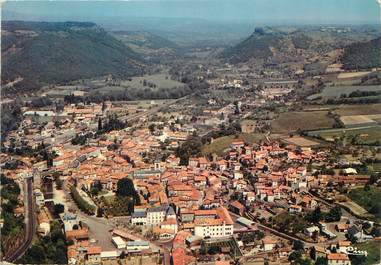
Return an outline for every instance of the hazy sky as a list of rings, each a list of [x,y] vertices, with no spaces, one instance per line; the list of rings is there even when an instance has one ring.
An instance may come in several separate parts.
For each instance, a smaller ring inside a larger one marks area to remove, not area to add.
[[[44,20],[55,20],[59,21],[66,20],[97,20],[117,18],[145,17],[174,18],[184,17],[189,18],[199,18],[213,20],[234,20],[274,22],[280,22],[284,21],[300,23],[380,23],[379,6],[376,0],[146,0],[112,1],[10,1],[3,3],[2,8],[3,19]]]

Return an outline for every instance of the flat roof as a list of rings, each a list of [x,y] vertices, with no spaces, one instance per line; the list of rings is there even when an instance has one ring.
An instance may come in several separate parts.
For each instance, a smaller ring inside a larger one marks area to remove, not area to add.
[[[112,237],[112,241],[116,244],[119,245],[126,244],[124,240],[119,236],[115,236],[117,237]]]

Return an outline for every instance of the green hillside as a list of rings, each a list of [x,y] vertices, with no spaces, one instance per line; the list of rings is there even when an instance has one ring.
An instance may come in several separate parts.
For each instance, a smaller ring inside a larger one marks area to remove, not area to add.
[[[344,53],[342,59],[343,64],[346,69],[367,69],[377,67],[381,67],[381,37],[376,39],[366,42],[355,43],[350,45],[345,48]]]
[[[132,76],[142,72],[142,61],[141,56],[133,51],[101,28],[92,23],[49,23],[10,22],[3,23],[2,34],[2,85],[21,77],[23,81],[17,83],[13,86],[13,91],[27,90],[40,87],[45,84],[58,83],[110,74],[120,77]]]
[[[256,31],[249,37],[235,46],[229,48],[223,52],[222,56],[227,59],[232,63],[245,62],[252,58],[257,59],[266,59],[272,56],[271,46],[278,48],[281,43],[281,35],[274,33],[263,33],[260,29],[256,29]]]
[[[164,48],[173,49],[178,49],[179,47],[177,44],[169,40],[157,35],[153,34],[149,32],[139,31],[117,31],[113,33],[116,34],[124,43],[128,45],[130,44],[145,48],[154,49],[166,49]]]

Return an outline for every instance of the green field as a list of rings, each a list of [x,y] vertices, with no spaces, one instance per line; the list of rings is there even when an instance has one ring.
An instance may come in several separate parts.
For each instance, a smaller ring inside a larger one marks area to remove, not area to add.
[[[372,214],[378,219],[380,219],[381,217],[381,187],[377,187],[371,186],[369,190],[367,190],[363,188],[359,188],[353,189],[349,192],[348,197],[355,202],[361,206],[366,210]]]
[[[330,129],[326,130],[312,131],[308,133],[311,136],[319,136],[323,138],[324,140],[331,141],[335,138],[338,138],[344,136],[349,137],[353,136],[358,135],[358,143],[362,144],[372,144],[377,141],[381,141],[381,126],[372,126],[370,127],[350,128]]]
[[[293,132],[299,129],[302,130],[315,130],[319,129],[332,128],[333,124],[334,124],[334,120],[327,115],[329,111],[312,111],[310,112],[293,112],[281,113],[276,119],[271,122],[272,132],[277,133],[286,133]]]
[[[264,135],[256,133],[257,134],[250,134],[242,133],[241,135],[240,133],[236,139],[235,135],[225,136],[218,138],[213,141],[213,143],[205,145],[202,147],[202,151],[203,155],[216,153],[218,155],[222,155],[227,148],[229,148],[230,144],[234,141],[240,140],[244,140],[247,144],[257,143],[261,140],[264,139]]]
[[[355,247],[359,248],[357,249],[359,250],[363,250],[367,251],[368,255],[363,263],[360,264],[364,265],[368,265],[379,264],[380,262],[380,256],[381,242],[380,240],[376,240],[374,241],[370,241],[368,242],[355,244]]]
[[[321,93],[312,95],[313,96],[308,97],[308,99],[315,99],[321,97],[325,99],[330,98],[335,98],[339,97],[343,94],[348,95],[353,92],[356,91],[381,91],[381,86],[374,85],[372,86],[329,86],[325,87],[323,91]]]

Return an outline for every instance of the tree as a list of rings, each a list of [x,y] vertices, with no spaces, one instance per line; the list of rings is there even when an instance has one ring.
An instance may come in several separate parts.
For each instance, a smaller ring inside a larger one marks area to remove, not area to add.
[[[134,204],[140,204],[140,200],[139,196],[134,187],[134,185],[131,179],[127,178],[122,178],[124,179],[119,180],[117,184],[117,189],[116,194],[121,197],[132,197],[134,200]]]
[[[327,258],[323,257],[318,257],[316,260],[315,265],[327,265],[328,263],[328,262]]]
[[[326,217],[326,221],[329,222],[333,222],[340,221],[342,214],[341,208],[338,206],[336,206],[330,210]]]
[[[322,217],[322,213],[320,207],[318,206],[312,213],[312,214],[307,217],[309,217],[308,220],[313,223],[319,223],[317,222],[321,221]]]
[[[54,213],[56,216],[60,216],[58,215],[64,212],[64,205],[60,204],[55,204],[54,207]]]
[[[289,256],[288,260],[291,261],[297,261],[301,259],[302,255],[301,251],[293,251]]]
[[[294,240],[293,248],[294,250],[299,251],[299,250],[302,251],[304,250],[304,243],[298,240],[296,240],[295,242]]]
[[[372,236],[376,237],[380,237],[381,235],[381,229],[374,226],[371,231]]]
[[[148,127],[149,130],[151,134],[155,131],[155,124],[151,123]]]
[[[98,120],[98,131],[101,131],[103,128],[102,124],[102,120],[100,117]]]

